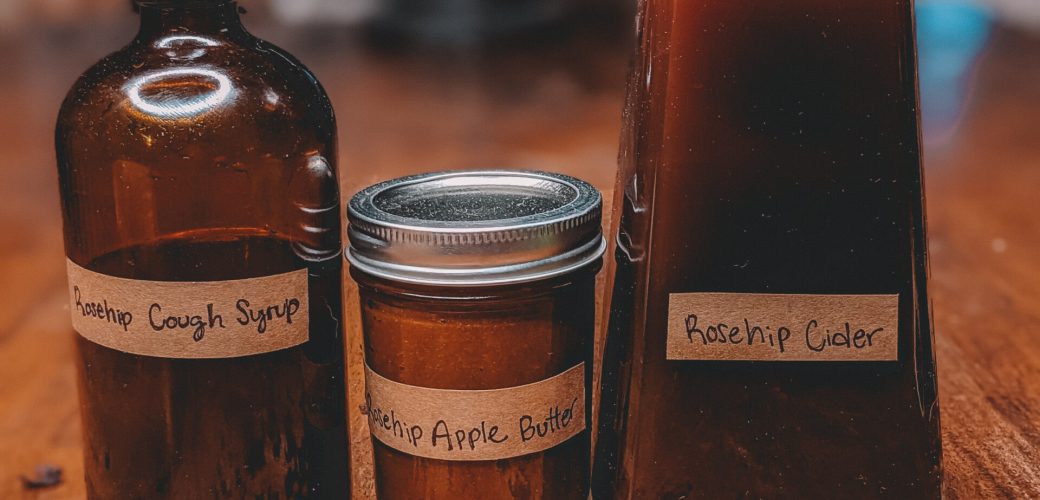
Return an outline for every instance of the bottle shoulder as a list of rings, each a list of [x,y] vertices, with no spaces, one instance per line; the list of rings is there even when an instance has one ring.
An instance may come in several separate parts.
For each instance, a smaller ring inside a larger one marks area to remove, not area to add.
[[[61,108],[58,120],[58,140],[80,133],[95,134],[116,129],[155,129],[164,133],[180,130],[202,131],[226,128],[242,129],[259,128],[313,136],[327,142],[335,137],[335,118],[327,94],[312,73],[296,59],[280,48],[243,32],[233,37],[214,37],[185,33],[173,33],[145,40],[138,38],[122,49],[105,57],[83,73],[69,92]]]

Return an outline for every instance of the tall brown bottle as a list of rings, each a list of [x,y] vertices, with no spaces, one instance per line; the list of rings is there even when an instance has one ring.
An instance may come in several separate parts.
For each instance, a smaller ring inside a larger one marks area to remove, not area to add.
[[[77,364],[83,425],[87,490],[90,498],[346,498],[350,495],[341,314],[341,247],[334,116],[327,96],[312,74],[289,54],[252,36],[241,26],[237,4],[226,0],[140,0],[141,29],[133,42],[88,70],[70,91],[59,116],[56,139],[69,271],[70,302],[79,356]]]
[[[917,103],[913,8],[910,0],[712,0],[704,2],[642,0],[638,21],[640,44],[630,88],[615,206],[619,212],[617,263],[604,366],[602,406],[593,486],[595,498],[936,498],[940,495],[941,453],[931,325],[926,290],[927,268]]]

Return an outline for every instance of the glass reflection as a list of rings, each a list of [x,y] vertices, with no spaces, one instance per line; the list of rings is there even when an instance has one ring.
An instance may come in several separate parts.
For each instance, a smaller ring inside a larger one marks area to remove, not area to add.
[[[194,35],[172,35],[160,39],[155,42],[154,47],[161,49],[173,49],[167,51],[166,55],[175,60],[193,60],[202,56],[207,52],[205,47],[216,47],[220,45],[218,41],[205,37]],[[194,49],[189,52],[183,54],[180,49]]]
[[[143,118],[174,120],[194,118],[213,110],[234,99],[236,92],[229,77],[217,69],[202,67],[182,67],[150,72],[132,80],[123,87],[131,104],[131,112]]]

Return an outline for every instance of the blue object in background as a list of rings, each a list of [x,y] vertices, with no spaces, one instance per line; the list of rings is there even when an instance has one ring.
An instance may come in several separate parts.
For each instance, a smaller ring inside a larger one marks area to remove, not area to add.
[[[991,30],[993,14],[979,3],[968,0],[919,0],[916,5],[917,28],[922,117],[926,140],[935,143],[946,142],[952,137],[966,100],[969,88],[969,70],[983,48]]]

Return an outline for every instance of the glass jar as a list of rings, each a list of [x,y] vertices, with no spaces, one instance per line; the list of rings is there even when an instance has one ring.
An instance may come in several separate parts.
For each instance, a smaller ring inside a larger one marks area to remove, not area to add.
[[[373,437],[377,490],[379,498],[522,498],[587,499],[590,452],[591,375],[595,311],[594,281],[605,245],[600,229],[601,194],[581,180],[553,174],[509,171],[473,171],[422,175],[394,180],[368,188],[354,197],[348,210],[351,273],[360,287],[366,363],[366,404]]]
[[[638,50],[630,83],[615,204],[618,213],[616,267],[603,359],[602,391],[593,486],[596,499],[688,498],[939,498],[941,487],[941,445],[932,330],[927,291],[927,256],[919,134],[912,2],[902,0],[747,2],[641,0]]]

